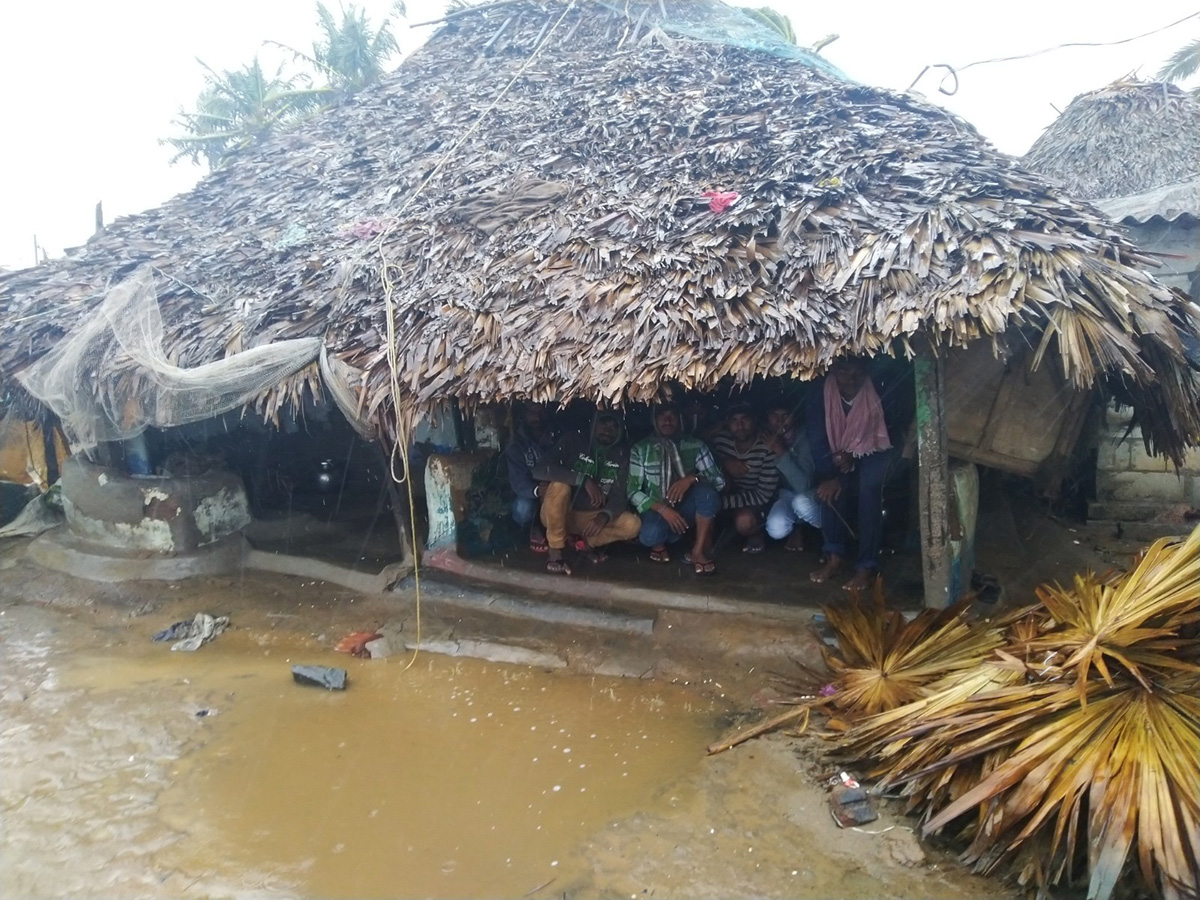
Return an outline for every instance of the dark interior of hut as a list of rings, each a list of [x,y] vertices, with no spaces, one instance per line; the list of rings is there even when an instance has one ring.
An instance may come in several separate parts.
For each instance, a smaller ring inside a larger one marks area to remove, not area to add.
[[[399,523],[411,520],[408,485],[388,479],[389,461],[378,445],[361,439],[331,404],[314,403],[275,424],[263,424],[254,415],[234,413],[185,427],[147,433],[147,449],[156,473],[182,475],[221,467],[237,472],[244,482],[254,520],[244,533],[256,550],[313,558],[372,575],[401,558]],[[748,542],[725,511],[717,516],[713,544],[716,578],[699,578],[685,557],[689,541],[669,545],[669,563],[652,563],[650,550],[635,538],[608,546],[608,559],[595,563],[570,540],[566,553],[574,580],[773,603],[794,602],[815,590],[808,576],[822,564],[824,539],[820,530],[798,520],[789,539],[763,535],[763,552],[743,552]],[[910,363],[884,358],[872,361],[869,373],[883,407],[894,452],[884,484],[880,569],[892,602],[920,606],[922,587],[916,483],[913,370]],[[532,573],[547,572],[547,553],[532,550],[530,526],[513,521],[513,499],[504,454],[523,413],[519,402],[492,409],[500,449],[475,471],[465,497],[465,514],[458,523],[458,554],[480,565]],[[792,414],[797,432],[804,430],[822,383],[760,377],[747,387],[729,383],[706,395],[677,389],[666,395],[680,410],[684,432],[711,444],[727,433],[728,411],[748,404],[757,428],[770,435],[769,411],[784,408]],[[1032,481],[980,467],[980,546],[1004,553],[1023,542],[1017,520],[1051,511],[1044,495]],[[416,540],[423,548],[428,529],[424,474],[427,458],[469,445],[473,422],[450,407],[420,424],[409,447]],[[586,401],[546,407],[552,435],[590,434],[598,407]],[[617,411],[626,448],[652,434],[653,410],[646,404],[629,404]],[[1086,479],[1070,480],[1054,511],[1069,513],[1073,501],[1086,492]],[[853,547],[855,521],[847,521]]]

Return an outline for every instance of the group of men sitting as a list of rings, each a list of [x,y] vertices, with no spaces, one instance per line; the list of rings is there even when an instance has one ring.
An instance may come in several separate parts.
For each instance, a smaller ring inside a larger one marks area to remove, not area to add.
[[[530,526],[531,549],[548,554],[547,571],[571,575],[568,546],[597,563],[607,558],[604,548],[614,542],[638,540],[656,562],[670,562],[669,546],[690,536],[690,550],[683,556],[697,575],[715,575],[714,526],[723,513],[744,541],[744,552],[761,553],[768,537],[785,541],[790,551],[803,548],[799,522],[821,530],[824,560],[810,578],[821,583],[835,576],[846,563],[851,520],[857,520],[858,551],[854,575],[845,586],[850,589],[867,588],[876,573],[882,535],[883,483],[894,454],[881,401],[863,360],[851,358],[835,362],[828,377],[810,397],[800,423],[793,409],[781,402],[764,409],[761,423],[748,403],[736,403],[726,409],[722,422],[698,434],[685,432],[683,410],[668,402],[652,408],[653,434],[627,447],[621,416],[611,411],[597,411],[590,431],[556,435],[545,406],[524,405],[506,456],[510,484],[516,495],[511,511],[518,524]]]

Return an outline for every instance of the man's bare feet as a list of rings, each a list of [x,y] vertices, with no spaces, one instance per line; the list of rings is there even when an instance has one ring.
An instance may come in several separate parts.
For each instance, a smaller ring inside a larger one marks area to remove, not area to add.
[[[786,551],[799,552],[804,550],[804,542],[803,535],[797,527],[787,539],[785,546]]]
[[[831,553],[824,564],[810,575],[810,580],[815,583],[824,583],[831,579],[841,568],[843,561],[840,556]]]
[[[850,592],[860,594],[864,593],[870,590],[877,574],[874,570],[866,569],[858,569],[852,577],[843,585],[843,589]]]

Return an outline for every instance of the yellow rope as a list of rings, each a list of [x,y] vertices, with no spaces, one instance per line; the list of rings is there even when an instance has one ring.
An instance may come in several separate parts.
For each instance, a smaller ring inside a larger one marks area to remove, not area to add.
[[[380,277],[383,284],[387,327],[387,359],[390,376],[390,390],[396,427],[394,444],[389,457],[389,476],[397,483],[406,483],[410,516],[410,533],[416,609],[416,641],[413,654],[402,671],[406,671],[416,662],[421,641],[421,602],[419,564],[415,522],[415,503],[410,474],[408,446],[410,437],[407,423],[401,424],[401,392],[396,336],[393,266],[386,252],[387,240],[398,225],[402,216],[430,182],[445,166],[454,154],[479,128],[487,117],[540,55],[557,29],[576,5],[577,0],[572,0],[518,71],[474,122],[445,153],[442,158],[408,197],[395,215],[396,222],[381,233],[375,243],[381,262]],[[398,477],[395,470],[397,452],[403,464],[403,475]]]

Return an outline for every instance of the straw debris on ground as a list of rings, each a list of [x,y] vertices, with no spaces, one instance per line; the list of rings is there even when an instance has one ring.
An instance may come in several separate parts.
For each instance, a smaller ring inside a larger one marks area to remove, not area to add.
[[[1003,873],[1042,891],[1054,886],[1085,885],[1090,900],[1106,900],[1133,883],[1170,900],[1186,900],[1200,891],[1200,527],[1184,540],[1164,539],[1151,546],[1128,572],[1079,575],[1070,586],[1046,585],[1038,589],[1038,603],[995,622],[970,622],[965,606],[907,621],[899,612],[855,606],[826,613],[839,645],[827,655],[833,677],[828,690],[798,699],[796,707],[769,722],[783,725],[822,710],[835,722],[833,755],[843,764],[866,772],[878,792],[899,792],[908,812],[920,817],[925,835],[941,832],[964,843],[963,859],[980,873]],[[739,743],[745,733],[714,745],[714,751]]]

